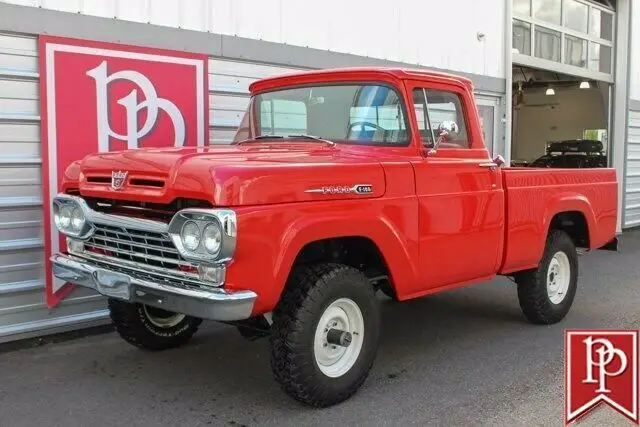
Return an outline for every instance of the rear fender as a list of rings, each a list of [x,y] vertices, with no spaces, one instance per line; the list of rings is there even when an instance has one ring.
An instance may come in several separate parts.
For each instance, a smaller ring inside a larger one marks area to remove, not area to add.
[[[581,212],[585,219],[587,224],[588,237],[591,247],[593,244],[594,231],[596,230],[597,224],[593,209],[588,199],[583,195],[576,193],[562,193],[553,198],[548,204],[543,217],[542,230],[539,246],[537,249],[537,258],[539,261],[542,257],[547,237],[550,231],[551,222],[556,215],[565,212]]]

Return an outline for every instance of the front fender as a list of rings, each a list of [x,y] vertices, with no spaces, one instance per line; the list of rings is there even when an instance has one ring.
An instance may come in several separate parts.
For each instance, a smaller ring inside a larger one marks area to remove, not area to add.
[[[274,273],[277,283],[285,283],[290,270],[298,254],[309,243],[320,240],[343,237],[364,237],[369,239],[377,246],[383,257],[390,272],[391,279],[400,291],[409,283],[413,283],[417,275],[415,260],[417,256],[417,240],[411,242],[407,236],[400,232],[392,220],[384,216],[372,216],[359,218],[355,222],[353,215],[346,214],[340,216],[303,218],[292,224],[282,236],[281,249],[274,266]]]
[[[414,198],[394,200],[349,201],[292,205],[287,205],[242,209],[238,211],[238,241],[233,263],[228,268],[226,286],[235,289],[249,289],[259,294],[253,314],[260,314],[272,310],[278,302],[292,267],[299,253],[307,244],[324,239],[347,237],[363,237],[372,241],[378,248],[386,263],[399,297],[407,293],[402,289],[414,289],[417,278],[418,238],[417,204]]]

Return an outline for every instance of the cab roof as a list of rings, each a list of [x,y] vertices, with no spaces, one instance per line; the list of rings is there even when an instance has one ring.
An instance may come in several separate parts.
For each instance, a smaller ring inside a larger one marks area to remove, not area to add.
[[[431,81],[455,85],[473,91],[473,83],[469,78],[448,73],[417,68],[383,67],[351,67],[349,68],[339,68],[312,70],[303,70],[260,79],[252,83],[249,87],[250,93],[254,93],[284,87],[326,81],[330,82],[343,81],[372,80],[379,79],[399,81],[409,79]]]

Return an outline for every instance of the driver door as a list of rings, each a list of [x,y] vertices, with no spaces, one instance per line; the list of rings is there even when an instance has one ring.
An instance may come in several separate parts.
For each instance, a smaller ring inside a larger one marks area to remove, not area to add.
[[[422,145],[422,159],[412,162],[415,171],[416,189],[419,205],[419,254],[421,277],[425,278],[424,288],[415,293],[492,276],[498,267],[504,236],[503,230],[504,208],[501,172],[500,167],[493,167],[479,129],[475,106],[462,89],[452,89],[452,84],[442,85],[421,82],[409,83],[408,92],[413,94],[413,107],[419,135],[415,135]],[[441,142],[435,150],[431,150],[434,139],[438,139],[438,127],[440,123],[454,121],[458,128],[458,133]]]

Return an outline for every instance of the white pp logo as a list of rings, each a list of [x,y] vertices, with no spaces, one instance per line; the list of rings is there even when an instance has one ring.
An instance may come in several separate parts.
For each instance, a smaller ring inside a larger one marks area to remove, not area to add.
[[[626,355],[622,350],[617,348],[606,338],[599,338],[595,339],[591,335],[582,341],[586,344],[587,368],[586,380],[585,378],[582,383],[593,384],[598,384],[597,393],[609,393],[612,391],[606,388],[606,382],[608,377],[615,377],[622,374],[627,369],[628,361]],[[617,371],[610,371],[606,368],[613,363],[617,358],[621,364]],[[594,367],[598,368],[598,378],[595,379],[593,373]],[[598,345],[597,349],[594,350],[594,345]],[[594,354],[596,356],[594,361]]]
[[[159,110],[165,111],[171,120],[174,128],[174,146],[183,146],[185,141],[185,123],[184,118],[176,105],[167,99],[159,98],[155,88],[151,81],[141,73],[130,70],[118,71],[108,76],[107,61],[102,61],[100,65],[90,70],[86,74],[94,79],[96,83],[97,111],[98,143],[99,152],[109,152],[109,136],[127,143],[127,149],[134,149],[139,147],[139,141],[153,129],[157,121]],[[138,102],[138,90],[134,89],[127,95],[116,101],[126,109],[126,135],[121,135],[112,129],[109,120],[108,85],[116,80],[127,80],[137,85],[140,89],[144,97],[144,101]],[[142,109],[147,109],[146,119],[143,125],[139,128],[138,119],[138,114]]]

